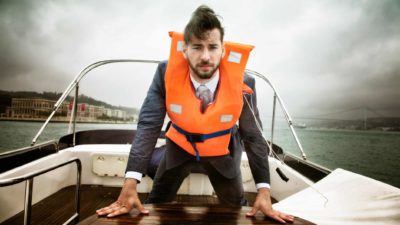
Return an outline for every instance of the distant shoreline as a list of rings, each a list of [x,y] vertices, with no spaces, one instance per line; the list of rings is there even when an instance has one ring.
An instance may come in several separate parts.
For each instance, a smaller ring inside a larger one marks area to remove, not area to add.
[[[42,123],[46,121],[46,119],[40,118],[14,118],[4,117],[0,117],[0,121],[4,121],[21,122],[38,122]],[[79,123],[98,124],[134,124],[134,122],[113,121],[99,120],[78,120],[75,122]],[[49,121],[52,123],[68,123],[71,121],[64,119],[53,118],[53,119]]]
[[[296,127],[296,129],[309,130],[333,131],[358,131],[375,132],[396,133],[400,133],[400,126],[386,127],[371,127],[365,130],[358,127],[354,128],[355,127],[344,127],[336,126],[338,127],[332,126],[316,126],[310,125],[312,126]],[[137,124],[137,122],[130,121],[130,122],[119,121],[101,120],[79,120],[79,119],[75,122],[82,124]],[[4,117],[0,117],[0,121],[21,122],[27,122],[44,123],[46,120],[46,118],[18,118]],[[69,119],[63,118],[53,117],[50,123],[64,123],[68,124],[70,122]]]

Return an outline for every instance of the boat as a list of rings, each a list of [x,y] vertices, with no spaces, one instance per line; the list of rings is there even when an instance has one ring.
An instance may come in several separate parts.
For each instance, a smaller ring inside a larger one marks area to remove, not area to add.
[[[174,202],[166,204],[144,205],[151,211],[149,216],[138,215],[136,209],[126,215],[111,219],[95,216],[95,210],[116,201],[124,179],[124,174],[132,139],[135,135],[135,130],[113,130],[109,129],[97,130],[76,131],[77,111],[80,81],[91,71],[101,66],[118,63],[148,63],[157,65],[159,60],[114,59],[96,62],[86,67],[77,74],[55,105],[54,109],[33,139],[30,146],[0,155],[0,224],[178,224],[278,224],[259,213],[255,218],[246,218],[242,212],[250,207],[234,208],[220,206],[207,176],[201,173],[193,173],[185,179]],[[294,128],[294,123],[273,83],[261,73],[246,69],[246,73],[265,83],[272,90],[273,96],[272,107],[273,111],[268,146],[271,180],[271,193],[274,203],[273,208],[296,216],[294,224],[400,224],[400,189],[390,185],[356,173],[339,168],[332,171],[308,160]],[[75,90],[74,109],[70,122],[71,130],[57,140],[51,140],[41,143],[36,142],[62,103]],[[273,143],[276,112],[277,108],[283,112],[287,125],[299,150],[299,156],[286,151]],[[254,182],[245,152],[242,157],[241,168],[244,190],[251,206],[256,193]],[[152,186],[152,179],[147,175],[138,186],[139,195],[142,200],[146,197]],[[162,148],[165,144],[165,137],[163,131],[155,148]],[[259,96],[260,100],[267,99]]]
[[[296,128],[304,129],[307,128],[307,125],[304,123],[296,123],[292,125]]]

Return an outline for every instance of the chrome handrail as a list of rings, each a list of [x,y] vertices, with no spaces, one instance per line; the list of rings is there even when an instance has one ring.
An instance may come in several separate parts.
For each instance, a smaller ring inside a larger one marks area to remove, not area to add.
[[[75,162],[77,166],[77,175],[75,197],[75,214],[67,220],[64,224],[68,224],[73,220],[78,223],[80,211],[80,195],[81,173],[82,168],[81,161],[75,157],[65,162],[34,172],[29,173],[22,176],[11,178],[0,180],[0,187],[8,186],[22,182],[26,180],[25,191],[24,214],[24,225],[31,224],[32,201],[33,179],[35,177],[56,169],[71,163]]]
[[[32,146],[34,146],[37,140],[52,118],[55,114],[56,112],[74,88],[76,88],[74,103],[74,111],[73,118],[74,116],[73,125],[73,145],[75,145],[75,132],[76,116],[76,112],[75,112],[77,109],[76,104],[78,96],[78,88],[80,80],[89,72],[94,69],[98,67],[106,64],[115,63],[129,62],[142,63],[158,63],[161,61],[155,60],[147,60],[125,59],[116,59],[114,60],[104,60],[93,63],[86,67],[81,71],[77,74],[77,75],[69,85],[57,102],[55,104],[53,108],[53,110],[47,119],[33,139],[31,145]]]
[[[272,124],[271,135],[271,139],[270,141],[272,146],[274,130],[275,116],[276,105],[276,101],[277,99],[281,107],[287,123],[296,142],[300,150],[300,153],[303,159],[306,160],[306,154],[305,154],[302,146],[295,130],[293,125],[293,121],[286,108],[284,103],[282,99],[276,90],[276,89],[270,80],[269,80],[263,75],[257,72],[252,70],[246,69],[247,74],[261,78],[263,80],[270,86],[274,93],[273,109]]]
[[[39,149],[42,147],[46,147],[52,145],[54,145],[54,148],[56,151],[58,142],[55,140],[48,140],[50,141],[46,141],[34,146],[30,146],[14,149],[4,152],[0,153],[0,160],[3,156],[4,158],[9,157],[13,155],[18,154],[25,152],[32,151],[32,149]]]
[[[125,59],[117,59],[113,60],[105,60],[96,62],[91,64],[78,73],[78,74],[63,93],[60,98],[54,106],[54,108],[52,112],[46,121],[42,126],[32,141],[31,146],[35,145],[36,141],[43,131],[62,103],[75,87],[75,95],[73,107],[73,111],[71,116],[70,127],[72,123],[72,131],[68,132],[73,134],[73,147],[76,143],[76,131],[75,133],[77,110],[77,101],[79,94],[79,83],[82,78],[89,72],[94,69],[105,64],[126,62],[143,63],[158,63],[161,61],[155,60],[147,60]],[[293,125],[293,121],[286,108],[280,96],[276,90],[275,86],[263,75],[257,72],[252,70],[246,69],[246,72],[250,75],[258,77],[265,81],[271,88],[274,92],[273,113],[272,119],[271,134],[271,138],[270,142],[273,143],[274,128],[275,120],[276,100],[278,100],[284,114],[286,121],[297,144],[300,150],[300,153],[303,159],[306,160],[306,155],[300,142]]]

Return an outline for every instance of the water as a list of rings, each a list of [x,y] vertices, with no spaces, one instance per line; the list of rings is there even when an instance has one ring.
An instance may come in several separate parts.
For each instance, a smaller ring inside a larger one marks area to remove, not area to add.
[[[400,133],[373,131],[328,130],[316,129],[301,129],[296,131],[307,155],[308,160],[315,162],[330,169],[341,168],[361,174],[384,182],[400,188]],[[300,150],[297,148],[293,139],[288,133],[281,130],[276,136],[275,142],[285,150],[298,155]]]
[[[297,131],[308,160],[324,166],[330,169],[341,168],[355,172],[384,182],[400,188],[400,133],[372,131],[354,131],[342,130],[308,129],[298,129]],[[29,146],[33,138],[43,123],[29,122],[18,122],[0,121],[0,153],[13,149]],[[279,128],[275,134],[273,141],[285,150],[299,156],[299,151],[291,134],[287,129]],[[57,139],[68,131],[68,125],[63,123],[50,123],[36,143],[53,139]],[[134,129],[136,125],[130,124],[77,124],[77,130],[104,129]],[[271,136],[267,132],[266,137]]]
[[[4,121],[0,121],[0,153],[8,151],[14,149],[30,146],[32,140],[40,129],[43,124],[42,122],[20,122]],[[50,140],[57,140],[68,132],[68,124],[64,123],[49,123],[48,125],[39,138],[36,143],[39,143]],[[130,124],[93,124],[88,123],[84,124],[77,124],[76,130],[79,131],[83,130],[102,129],[134,129],[136,125]]]

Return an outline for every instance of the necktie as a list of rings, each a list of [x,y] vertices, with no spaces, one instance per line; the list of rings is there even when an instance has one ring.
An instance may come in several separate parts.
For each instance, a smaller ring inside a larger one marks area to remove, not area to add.
[[[213,99],[213,97],[211,92],[205,85],[201,85],[197,88],[196,93],[196,94],[201,100],[201,112],[204,112],[209,103],[211,103]]]

